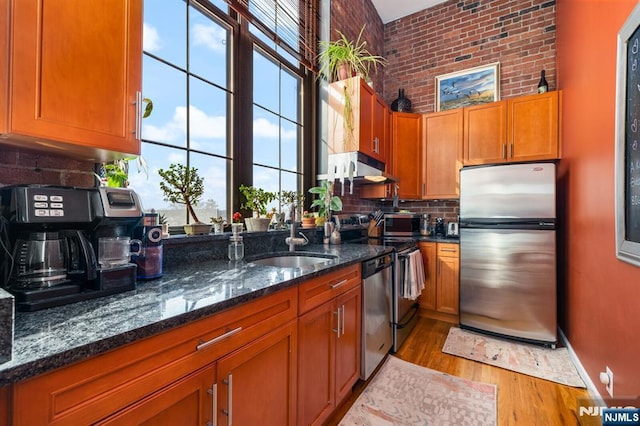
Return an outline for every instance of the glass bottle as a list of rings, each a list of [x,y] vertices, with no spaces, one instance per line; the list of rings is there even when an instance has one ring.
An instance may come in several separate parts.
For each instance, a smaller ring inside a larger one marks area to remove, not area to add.
[[[538,93],[544,93],[548,91],[548,84],[545,77],[545,70],[542,70],[541,73],[541,78],[538,84]]]
[[[428,236],[431,234],[430,225],[430,215],[426,213],[423,213],[422,216],[420,232],[422,236]]]
[[[228,248],[228,256],[230,261],[239,261],[243,259],[244,255],[244,248],[243,237],[234,233],[230,238],[230,242]]]

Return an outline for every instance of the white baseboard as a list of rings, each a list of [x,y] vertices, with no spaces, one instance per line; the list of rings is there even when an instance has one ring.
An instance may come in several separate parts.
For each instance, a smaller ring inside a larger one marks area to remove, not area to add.
[[[590,396],[595,406],[606,407],[607,405],[598,391],[588,374],[585,368],[584,368],[563,331],[558,327],[559,336],[562,343],[567,349],[570,357],[579,374],[585,383]]]

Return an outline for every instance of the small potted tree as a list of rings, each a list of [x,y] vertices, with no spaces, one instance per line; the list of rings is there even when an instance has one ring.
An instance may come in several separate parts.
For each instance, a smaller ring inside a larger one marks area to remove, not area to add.
[[[203,182],[204,179],[199,176],[196,168],[187,166],[180,164],[171,164],[168,169],[159,169],[158,174],[165,180],[160,182],[160,187],[165,196],[165,200],[173,203],[182,204],[186,206],[188,214],[195,222],[184,225],[185,233],[189,235],[204,234],[208,234],[211,230],[212,225],[201,222],[196,215],[194,208],[198,203],[204,191]]]
[[[342,211],[342,200],[336,195],[333,192],[334,183],[327,180],[321,182],[319,186],[313,187],[309,189],[309,192],[317,195],[317,199],[313,200],[311,207],[318,207],[318,211],[319,217],[324,219],[324,238],[326,242],[331,238],[336,238],[333,236],[334,230],[333,225],[330,221],[332,211]],[[317,226],[322,226],[317,221],[316,222]],[[336,237],[340,237],[338,233]]]
[[[244,201],[241,205],[241,208],[253,211],[253,218],[245,218],[245,222],[248,232],[267,231],[272,218],[267,217],[267,208],[268,204],[276,199],[277,195],[276,193],[267,191],[261,188],[250,186],[240,185],[239,190],[244,197]]]

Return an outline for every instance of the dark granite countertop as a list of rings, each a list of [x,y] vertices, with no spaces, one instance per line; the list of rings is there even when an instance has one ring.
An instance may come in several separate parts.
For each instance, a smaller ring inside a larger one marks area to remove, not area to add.
[[[460,240],[459,237],[455,237],[425,236],[419,236],[418,238],[417,236],[417,241],[422,242],[433,242],[446,243],[459,244]]]
[[[12,359],[0,365],[0,385],[16,382],[24,379],[118,347],[193,321],[248,301],[294,285],[338,268],[359,262],[391,250],[382,246],[350,244],[336,246],[310,245],[298,250],[332,254],[338,257],[326,263],[294,269],[259,265],[245,261],[238,264],[217,260],[182,264],[165,269],[162,278],[150,281],[139,281],[136,290],[35,312],[16,312]]]

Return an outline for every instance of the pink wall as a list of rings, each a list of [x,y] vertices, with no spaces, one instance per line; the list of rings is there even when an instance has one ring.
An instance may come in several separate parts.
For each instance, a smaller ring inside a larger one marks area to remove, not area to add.
[[[640,269],[615,259],[614,183],[614,136],[617,33],[638,0],[557,0],[557,75],[558,87],[564,91],[563,124],[563,158],[561,168],[566,216],[567,244],[562,254],[565,279],[561,284],[566,303],[561,307],[562,327],[579,357],[602,396],[608,396],[597,377],[608,365],[614,373],[614,396],[634,396],[640,394],[640,314]]]

